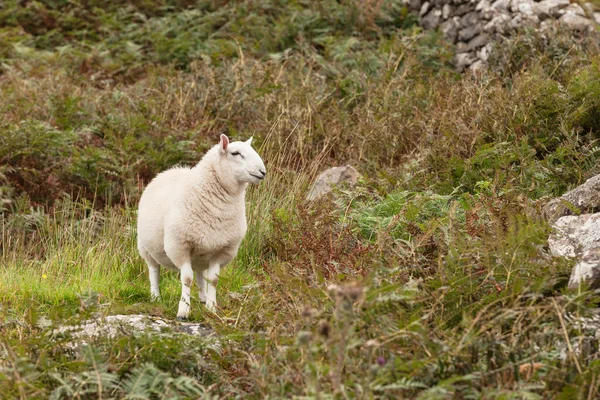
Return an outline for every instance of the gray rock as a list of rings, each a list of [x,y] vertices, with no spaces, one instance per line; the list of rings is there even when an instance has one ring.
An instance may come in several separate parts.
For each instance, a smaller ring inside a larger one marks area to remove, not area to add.
[[[485,68],[485,64],[480,60],[478,60],[469,66],[469,70],[473,72],[474,74],[478,74],[482,72]]]
[[[600,211],[600,174],[589,179],[582,185],[566,193],[560,197],[549,202],[544,208],[544,212],[550,224],[563,216],[570,215],[576,211],[584,213],[590,213]]]
[[[500,14],[491,19],[491,21],[484,26],[484,30],[489,33],[496,33],[503,34],[507,33],[508,29],[508,25],[512,19],[508,14]]]
[[[571,12],[577,15],[584,17],[586,16],[584,9],[578,4],[574,3],[570,3],[567,7],[563,8],[563,10],[565,14]]]
[[[600,287],[600,247],[596,247],[586,251],[582,256],[580,261],[576,264],[571,273],[568,285],[569,289],[577,289],[581,283],[587,283],[593,289]]]
[[[555,256],[573,258],[580,257],[593,248],[600,247],[600,212],[593,214],[585,214],[578,216],[565,216],[558,219],[553,225],[553,231],[548,240],[551,253]]]
[[[168,321],[164,319],[145,315],[114,315],[92,320],[85,321],[78,325],[57,327],[52,333],[55,334],[63,334],[68,333],[75,339],[80,339],[93,338],[102,337],[113,338],[123,335],[136,335],[149,332],[154,333],[164,333],[168,332],[203,337],[210,337],[214,336],[214,331],[210,328],[204,325],[196,323],[189,323],[174,321]],[[76,343],[71,343],[71,347],[76,347]]]
[[[426,1],[426,2],[423,3],[420,9],[419,16],[422,17],[425,15],[426,15],[430,8],[430,3]]]
[[[307,196],[307,200],[311,201],[320,198],[333,190],[334,186],[345,182],[351,185],[355,185],[359,179],[360,175],[356,169],[349,165],[342,167],[335,167],[327,169],[318,176],[310,191]]]
[[[569,6],[569,0],[544,0],[540,2],[532,4],[532,9],[533,11],[541,21],[550,17],[557,17],[563,14],[558,12],[565,7]]]
[[[442,8],[442,18],[446,20],[450,17],[452,13],[452,9],[450,5],[451,4],[444,4],[444,5]]]
[[[445,38],[450,41],[455,42],[457,38],[459,25],[457,19],[459,18],[455,17],[450,19],[449,19],[444,22],[440,25],[440,30],[444,35]]]
[[[484,11],[482,12],[488,11],[491,7],[489,0],[480,0],[475,9],[477,11]]]
[[[482,24],[479,23],[475,24],[475,25],[461,29],[458,33],[458,40],[466,42],[470,40],[477,35],[482,32],[483,28]]]
[[[593,14],[593,18],[596,23],[599,24],[600,24],[600,12],[594,12]]]
[[[409,8],[412,10],[420,10],[422,4],[420,0],[410,0],[409,3]]]
[[[479,13],[474,11],[473,11],[463,15],[460,19],[460,25],[462,28],[466,28],[471,27],[475,25],[479,22],[480,18]]]
[[[477,59],[473,54],[469,53],[458,53],[455,57],[455,63],[457,71],[462,72],[469,66],[474,63]]]
[[[488,43],[490,39],[488,34],[484,33],[481,34],[475,37],[468,42],[468,48],[467,46],[468,51],[472,51],[480,48],[480,47],[484,46]]]
[[[431,10],[426,16],[421,19],[421,25],[424,29],[429,30],[435,29],[440,24],[441,16],[441,11],[439,10]]]
[[[470,12],[474,11],[475,7],[473,4],[465,3],[467,4],[462,4],[455,9],[453,15],[451,16],[456,16],[460,17]]]
[[[491,48],[491,44],[487,44],[477,51],[476,54],[477,58],[483,61],[483,62],[487,62],[488,61]]]
[[[509,10],[510,6],[510,0],[496,0],[491,6],[492,10],[497,11],[502,11],[506,12]]]

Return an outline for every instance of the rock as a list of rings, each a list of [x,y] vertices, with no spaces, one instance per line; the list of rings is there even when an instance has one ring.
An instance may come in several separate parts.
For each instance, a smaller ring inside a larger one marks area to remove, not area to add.
[[[559,12],[562,8],[569,6],[569,0],[544,0],[540,2],[533,4],[532,8],[535,14],[542,20],[542,18],[557,17],[561,15]]]
[[[472,26],[461,29],[458,33],[458,40],[466,42],[470,40],[477,35],[482,32],[483,28],[481,24],[479,23]]]
[[[444,22],[440,25],[440,30],[444,35],[445,38],[450,41],[455,42],[458,34],[458,26],[459,28],[458,20],[458,16],[453,18],[449,19]]]
[[[476,61],[477,61],[477,58],[472,55],[474,54],[468,53],[458,53],[455,57],[455,63],[457,71],[461,72],[463,71],[469,66]]]
[[[490,4],[489,0],[480,0],[475,9],[477,11],[486,11],[491,8],[491,4]]]
[[[600,12],[594,12],[593,14],[593,18],[597,24],[600,24]]]
[[[458,42],[456,46],[456,53],[464,53],[468,52],[468,44],[463,42]]]
[[[424,2],[421,7],[420,9],[419,16],[422,17],[425,15],[426,15],[430,8],[430,3],[428,2]]]
[[[483,46],[484,46],[488,43],[490,39],[488,34],[484,33],[475,37],[468,42],[468,48],[467,46],[468,51],[472,51],[478,49]]]
[[[491,6],[492,10],[498,11],[502,11],[506,12],[509,10],[510,4],[510,0],[496,0]]]
[[[431,10],[426,16],[421,19],[421,25],[424,29],[429,30],[435,29],[440,23],[441,11],[439,10]]]
[[[532,10],[536,16],[541,20],[539,21],[543,21],[551,17],[553,13],[547,3],[549,2],[541,2],[539,3],[534,3],[532,6]]]
[[[535,15],[533,11],[533,3],[531,2],[522,2],[518,4],[518,12],[519,12],[524,15],[529,16],[533,16]]]
[[[591,3],[584,3],[579,5],[584,9],[585,13],[584,15],[592,17],[593,20],[593,14],[595,10],[595,8],[593,4]]]
[[[566,15],[566,13],[573,13],[576,15],[584,17],[586,16],[584,9],[578,4],[574,3],[572,3],[567,6],[568,7],[562,8]]]
[[[600,247],[596,247],[586,251],[582,256],[580,261],[575,266],[572,271],[569,281],[568,286],[571,289],[577,289],[581,283],[586,283],[593,289],[600,287]]]
[[[419,0],[410,0],[409,4],[409,8],[413,10],[419,10],[421,7],[421,1]]]
[[[469,66],[469,70],[471,70],[474,74],[478,74],[482,72],[485,68],[483,61],[479,60],[478,60]]]
[[[460,18],[460,26],[464,28],[467,28],[472,26],[478,23],[479,19],[479,13],[474,11],[468,13],[464,15]]]
[[[476,54],[477,58],[484,62],[484,63],[488,61],[489,57],[489,53],[491,49],[491,45],[489,44],[487,44],[477,51]]]
[[[448,4],[444,4],[443,8],[442,9],[442,18],[446,20],[449,18],[452,12],[451,6]]]
[[[600,212],[593,214],[585,214],[578,216],[565,216],[558,219],[552,226],[554,231],[550,236],[548,240],[551,253],[555,256],[572,258],[579,257],[593,248],[600,247]]]
[[[550,224],[555,221],[560,217],[573,214],[574,209],[582,213],[590,213],[600,211],[600,175],[596,175],[588,180],[580,186],[564,194],[560,197],[549,202],[544,208],[544,212]]]
[[[539,25],[539,19],[534,15],[516,14],[507,25],[508,30],[516,30],[520,28],[530,26],[534,27]]]
[[[333,190],[333,186],[346,182],[351,185],[355,185],[359,179],[360,175],[356,169],[349,165],[342,167],[335,167],[327,169],[318,176],[309,193],[307,196],[307,200],[311,201],[320,198]]]
[[[488,23],[484,26],[484,30],[489,33],[494,33],[505,34],[507,31],[507,27],[512,18],[506,14],[501,14],[496,16]]]
[[[468,13],[473,11],[475,8],[475,6],[471,4],[467,3],[466,4],[462,4],[454,10],[454,12],[452,16],[456,16],[460,17]]]
[[[182,334],[203,337],[209,337],[214,336],[214,331],[210,328],[198,323],[189,323],[173,321],[168,321],[161,318],[146,316],[148,315],[114,315],[92,320],[85,321],[78,325],[70,326],[60,326],[51,333],[56,334],[70,334],[73,338],[80,339],[102,337],[112,338],[122,335],[141,334],[145,332],[164,333],[169,331],[178,334]],[[76,347],[76,343],[71,343],[72,347]]]

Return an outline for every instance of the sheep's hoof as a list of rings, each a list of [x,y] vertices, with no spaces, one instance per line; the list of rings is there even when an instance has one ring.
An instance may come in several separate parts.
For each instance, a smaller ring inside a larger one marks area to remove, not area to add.
[[[181,316],[177,316],[176,319],[178,321],[183,322],[188,320],[188,317]]]

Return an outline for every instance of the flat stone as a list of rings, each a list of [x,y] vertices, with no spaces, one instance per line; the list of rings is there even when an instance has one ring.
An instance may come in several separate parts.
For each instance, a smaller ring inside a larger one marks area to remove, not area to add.
[[[475,37],[468,42],[468,48],[467,46],[468,51],[472,51],[480,48],[480,47],[484,46],[488,43],[490,39],[488,34],[484,33],[481,34]]]
[[[578,187],[547,203],[544,208],[544,212],[549,222],[552,223],[562,216],[571,215],[576,211],[583,213],[590,213],[600,211],[600,175],[596,175],[588,180]]]
[[[333,190],[334,187],[342,183],[347,183],[353,186],[356,184],[360,176],[359,172],[353,167],[349,165],[342,167],[335,167],[327,169],[318,176],[310,191],[307,196],[307,200],[311,201],[322,197]]]
[[[136,335],[146,333],[154,333],[158,334],[163,333],[180,334],[203,337],[213,337],[215,334],[212,329],[204,325],[196,323],[171,321],[146,315],[114,315],[100,318],[93,320],[87,320],[77,325],[67,326],[61,326],[52,331],[52,334],[69,334],[72,338],[82,340],[84,344],[86,338],[96,338],[100,337],[113,338],[125,335]],[[73,348],[77,347],[77,343],[73,342],[68,345]]]

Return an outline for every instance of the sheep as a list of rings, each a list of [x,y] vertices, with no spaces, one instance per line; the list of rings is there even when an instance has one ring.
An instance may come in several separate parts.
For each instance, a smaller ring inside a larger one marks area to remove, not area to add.
[[[245,192],[249,183],[258,184],[266,177],[266,170],[262,159],[251,146],[252,138],[244,142],[230,142],[226,135],[221,135],[219,143],[211,148],[194,168],[176,167],[158,174],[143,191],[138,208],[138,250],[148,267],[151,292],[151,299],[155,301],[160,299],[159,282],[160,266],[180,272],[182,292],[176,319],[185,320],[190,316],[190,289],[195,275],[201,301],[212,311],[216,311],[216,285],[220,270],[234,258],[247,229],[245,210]]]

